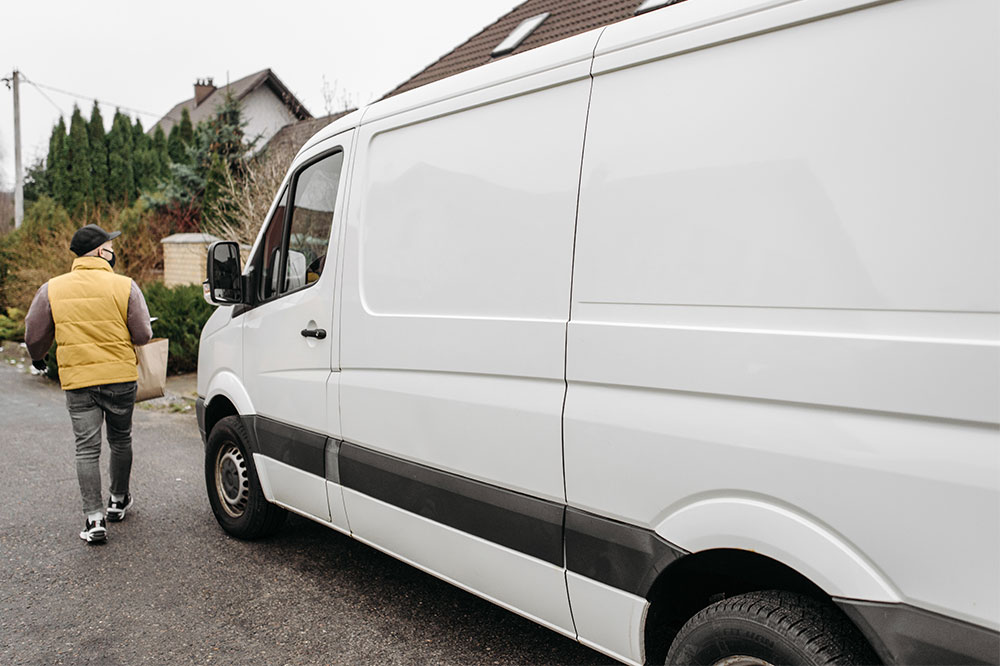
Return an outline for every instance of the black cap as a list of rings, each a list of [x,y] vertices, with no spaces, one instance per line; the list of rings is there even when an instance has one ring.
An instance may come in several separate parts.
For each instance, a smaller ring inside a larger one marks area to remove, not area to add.
[[[70,243],[70,249],[78,256],[82,256],[86,254],[106,242],[119,236],[121,232],[115,231],[110,233],[98,226],[93,224],[88,224],[75,232]]]

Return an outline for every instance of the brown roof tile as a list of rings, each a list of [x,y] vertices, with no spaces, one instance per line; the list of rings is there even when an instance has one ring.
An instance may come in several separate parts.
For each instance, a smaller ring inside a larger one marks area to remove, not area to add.
[[[266,149],[277,154],[286,154],[294,156],[298,151],[314,134],[327,125],[357,109],[352,108],[327,116],[300,121],[286,125],[277,132],[266,144]]]
[[[456,48],[385,95],[383,99],[426,84],[488,63],[493,61],[492,52],[523,20],[547,12],[550,16],[509,55],[516,54],[602,26],[632,17],[643,0],[527,0]]]

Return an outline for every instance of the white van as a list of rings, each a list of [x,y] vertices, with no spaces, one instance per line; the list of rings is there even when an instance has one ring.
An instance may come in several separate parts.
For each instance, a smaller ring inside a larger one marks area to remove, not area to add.
[[[628,664],[1000,663],[1000,4],[994,0],[691,0],[514,56],[373,104],[324,128],[298,154],[243,270],[235,243],[216,243],[209,254],[209,288],[220,306],[203,330],[198,385],[209,500],[224,530],[249,540],[274,532],[288,510],[309,517]]]

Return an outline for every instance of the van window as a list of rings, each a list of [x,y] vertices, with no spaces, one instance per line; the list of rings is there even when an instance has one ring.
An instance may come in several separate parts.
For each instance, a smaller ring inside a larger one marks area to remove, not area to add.
[[[280,267],[280,252],[282,240],[287,199],[287,189],[281,195],[279,203],[269,221],[261,245],[261,251],[254,263],[260,267],[259,271],[258,294],[259,300],[266,300],[275,294],[277,282],[277,274]]]
[[[343,152],[336,152],[310,165],[298,174],[294,187],[294,199],[290,225],[286,274],[283,293],[295,290],[315,282],[324,271],[343,161]]]

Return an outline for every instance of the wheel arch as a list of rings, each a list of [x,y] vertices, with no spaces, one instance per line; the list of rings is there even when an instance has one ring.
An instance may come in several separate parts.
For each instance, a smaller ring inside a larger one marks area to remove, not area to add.
[[[220,419],[229,416],[245,416],[254,414],[254,408],[247,392],[235,374],[227,371],[222,371],[213,376],[210,380],[205,403],[205,432],[206,438]]]
[[[206,437],[211,434],[213,428],[220,420],[228,416],[239,416],[239,411],[229,398],[220,394],[211,399],[206,405],[205,412],[205,431]]]
[[[898,602],[901,596],[885,575],[848,540],[814,517],[767,497],[751,496],[729,496],[695,500],[669,514],[654,530],[659,536],[689,553],[668,565],[653,582],[645,596],[650,603],[643,630],[643,641],[648,663],[663,663],[672,640],[685,622],[711,603],[733,595],[766,590],[780,590],[798,593],[835,606],[834,598],[864,599],[869,601]],[[849,618],[854,627],[864,632]]]
[[[690,502],[672,512],[656,526],[655,532],[669,542],[690,553],[721,549],[733,549],[758,553],[784,564],[814,583],[832,597],[841,597],[891,603],[901,602],[902,595],[887,576],[849,539],[817,517],[773,497],[735,494],[700,499]]]

